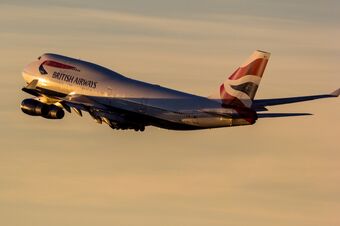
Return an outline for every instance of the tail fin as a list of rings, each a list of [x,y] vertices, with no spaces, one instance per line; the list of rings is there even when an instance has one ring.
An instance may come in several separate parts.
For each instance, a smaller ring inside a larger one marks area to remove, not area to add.
[[[223,104],[227,105],[250,108],[251,106],[263,74],[271,53],[257,50],[250,56],[248,60],[233,73],[220,87],[220,97]]]

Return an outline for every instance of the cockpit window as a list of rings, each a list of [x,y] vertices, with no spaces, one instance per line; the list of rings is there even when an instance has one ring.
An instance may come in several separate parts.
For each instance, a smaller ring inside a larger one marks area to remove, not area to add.
[[[44,75],[48,74],[44,68],[43,66],[45,62],[43,62],[39,67],[39,72],[43,75]]]

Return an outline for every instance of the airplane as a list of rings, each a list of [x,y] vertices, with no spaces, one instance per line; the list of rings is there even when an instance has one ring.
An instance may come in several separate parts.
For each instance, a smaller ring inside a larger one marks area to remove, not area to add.
[[[216,94],[206,97],[195,95],[132,79],[104,67],[89,62],[51,53],[43,54],[23,69],[22,75],[27,84],[22,90],[34,97],[22,101],[21,108],[24,113],[33,116],[41,116],[47,119],[62,119],[65,115],[64,110],[71,114],[71,110],[80,116],[86,111],[99,124],[105,123],[113,129],[131,129],[137,131],[144,131],[146,126],[152,126],[174,130],[191,130],[248,125],[253,125],[258,118],[284,117],[306,115],[311,115],[307,113],[262,113],[268,110],[268,106],[279,105],[325,98],[338,97],[340,93],[340,88],[330,94],[258,100],[254,98],[270,56],[269,52],[257,50],[218,87]]]

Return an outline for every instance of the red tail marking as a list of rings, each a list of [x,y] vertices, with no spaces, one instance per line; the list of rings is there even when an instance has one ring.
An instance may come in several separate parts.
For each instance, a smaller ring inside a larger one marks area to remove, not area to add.
[[[239,67],[229,78],[231,80],[236,80],[247,75],[253,75],[257,76],[262,77],[263,74],[267,63],[268,61],[268,59],[260,58],[258,58],[247,65],[243,67]]]
[[[223,104],[231,106],[238,106],[245,107],[245,106],[237,97],[233,96],[226,92],[224,85],[223,83],[220,87],[220,96]]]

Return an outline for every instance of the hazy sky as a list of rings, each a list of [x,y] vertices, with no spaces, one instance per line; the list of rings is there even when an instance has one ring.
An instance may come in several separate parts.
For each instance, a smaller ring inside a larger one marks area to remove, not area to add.
[[[264,98],[327,93],[340,87],[339,63],[340,57],[340,1],[295,1],[177,0],[168,1],[150,0],[139,1],[39,0],[0,0],[1,95],[0,110],[0,224],[8,226],[112,225],[129,226],[141,225],[150,226],[168,225],[199,226],[223,225],[288,226],[340,225],[340,104],[340,98],[269,108],[274,112],[309,112],[314,116],[277,119],[261,119],[253,126],[186,132],[168,131],[150,127],[143,133],[128,131],[113,131],[108,126],[98,125],[87,115],[82,118],[69,113],[62,121],[51,121],[22,114],[19,103],[30,96],[20,90],[24,84],[21,74],[22,68],[44,52],[52,52],[92,61],[134,78],[206,96],[215,91],[223,80],[256,49],[270,51],[272,55],[260,87],[257,97]]]

